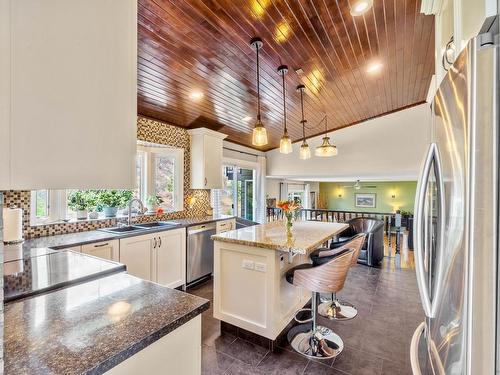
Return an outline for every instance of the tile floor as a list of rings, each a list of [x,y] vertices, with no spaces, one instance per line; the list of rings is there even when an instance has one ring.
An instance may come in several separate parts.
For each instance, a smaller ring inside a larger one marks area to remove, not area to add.
[[[424,316],[420,303],[414,270],[410,268],[394,268],[394,259],[385,258],[381,268],[372,268],[360,265],[351,269],[343,291],[338,296],[358,307],[359,315],[351,321],[335,322],[320,320],[322,324],[330,327],[344,339],[345,349],[336,359],[321,362],[308,360],[293,351],[289,346],[280,349],[273,353],[261,347],[226,333],[220,333],[220,322],[212,317],[212,308],[202,314],[202,374],[277,374],[281,375],[296,374],[319,374],[356,375],[381,374],[388,375],[411,374],[409,362],[409,347],[412,334]],[[188,291],[192,293],[212,300],[212,283],[208,282]],[[412,257],[412,253],[405,250],[401,256]]]

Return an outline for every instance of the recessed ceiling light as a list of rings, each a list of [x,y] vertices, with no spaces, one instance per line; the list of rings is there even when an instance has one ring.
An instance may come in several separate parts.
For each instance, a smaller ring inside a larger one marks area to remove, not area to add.
[[[192,100],[200,100],[205,95],[199,90],[193,90],[189,95]]]
[[[372,6],[373,4],[373,0],[357,0],[352,6],[350,12],[352,16],[359,16],[363,14],[369,10]]]
[[[247,122],[251,120],[253,118],[251,116],[247,116],[243,118],[242,117],[242,121]]]
[[[373,61],[367,65],[366,72],[372,74],[379,72],[382,68],[382,63],[378,61]]]

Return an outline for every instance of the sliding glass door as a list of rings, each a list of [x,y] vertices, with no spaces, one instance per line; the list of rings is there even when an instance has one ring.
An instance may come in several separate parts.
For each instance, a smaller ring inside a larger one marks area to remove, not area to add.
[[[254,220],[254,192],[255,170],[226,165],[223,168],[223,176],[225,183],[225,188],[213,193],[217,195],[216,199],[218,200],[219,211],[221,214],[238,216],[250,220]]]

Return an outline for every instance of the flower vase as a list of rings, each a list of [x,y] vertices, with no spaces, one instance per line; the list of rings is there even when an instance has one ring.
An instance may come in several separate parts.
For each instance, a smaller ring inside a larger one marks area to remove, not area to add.
[[[287,232],[287,233],[291,233],[292,227],[293,227],[294,215],[291,213],[285,213],[285,228]]]

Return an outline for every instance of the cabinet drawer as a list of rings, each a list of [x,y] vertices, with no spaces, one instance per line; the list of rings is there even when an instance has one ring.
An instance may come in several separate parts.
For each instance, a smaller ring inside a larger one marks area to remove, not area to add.
[[[111,241],[106,241],[84,245],[81,246],[81,252],[87,254],[101,258],[109,260],[118,261],[119,257],[119,240],[109,240]]]

